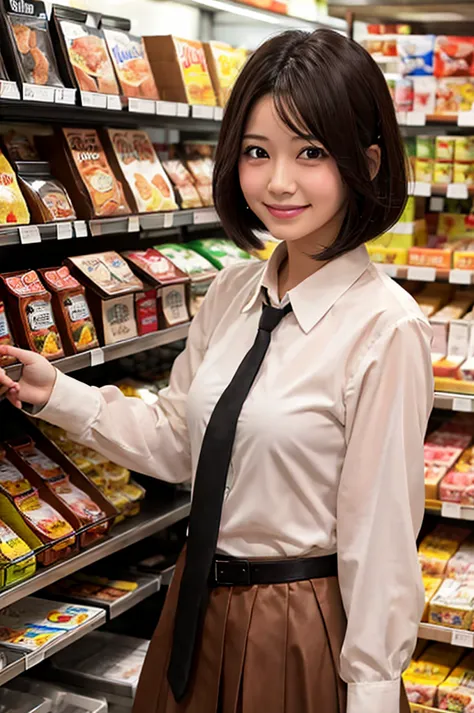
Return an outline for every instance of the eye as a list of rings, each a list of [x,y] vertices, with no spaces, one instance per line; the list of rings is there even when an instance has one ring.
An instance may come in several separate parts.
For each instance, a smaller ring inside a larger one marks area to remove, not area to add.
[[[244,150],[244,154],[250,158],[255,159],[263,159],[268,158],[268,154],[263,148],[256,146],[249,146]]]
[[[315,160],[325,158],[327,158],[328,155],[326,151],[320,147],[312,146],[306,148],[301,151],[298,157],[304,158],[306,160]]]

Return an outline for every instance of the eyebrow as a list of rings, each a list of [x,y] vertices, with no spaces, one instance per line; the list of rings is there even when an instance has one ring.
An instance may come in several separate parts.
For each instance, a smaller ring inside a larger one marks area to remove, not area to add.
[[[304,140],[312,142],[316,142],[321,143],[319,139],[312,135],[305,135],[301,136],[296,134],[291,140],[293,141],[298,140]],[[252,140],[269,141],[270,139],[264,135],[254,134],[246,134],[243,136],[243,140],[252,139]]]

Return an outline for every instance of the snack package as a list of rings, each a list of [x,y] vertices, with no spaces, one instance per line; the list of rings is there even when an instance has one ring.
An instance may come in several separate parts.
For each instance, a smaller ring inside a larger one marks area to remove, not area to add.
[[[435,39],[435,35],[406,35],[397,38],[398,55],[400,60],[400,73],[404,76],[420,76],[433,75]]]
[[[474,162],[474,136],[460,136],[455,138],[454,147],[454,161],[459,163],[468,162]]]
[[[16,164],[19,174],[19,182],[28,200],[32,217],[35,223],[42,223],[64,221],[71,221],[76,219],[76,213],[66,190],[59,181],[53,178],[51,174],[49,164],[45,162],[27,163],[21,162]]]
[[[188,247],[197,252],[208,260],[212,264],[220,270],[226,267],[237,264],[244,261],[256,261],[257,259],[239,248],[232,241],[225,239],[216,239],[210,238],[208,239],[195,240],[187,243]]]
[[[195,181],[195,185],[201,199],[201,201],[204,206],[213,206],[212,185],[214,163],[212,159],[208,158],[199,158],[197,159],[187,160],[186,164]]]
[[[196,105],[216,106],[216,99],[209,73],[204,50],[202,43],[198,41],[179,38],[167,34],[167,36],[144,37],[145,46],[161,98],[165,100],[180,102]]]
[[[463,658],[457,667],[453,670],[445,681],[439,686],[438,693],[438,705],[440,710],[453,711],[457,713],[468,713],[474,706],[474,656],[472,653]]]
[[[71,129],[63,128],[62,132],[66,143],[67,153],[72,161],[76,176],[76,180],[80,185],[81,192],[88,198],[90,217],[102,217],[124,215],[130,214],[130,209],[125,199],[122,186],[112,171],[97,132],[93,129]]]
[[[208,290],[218,271],[216,267],[200,254],[190,249],[186,245],[176,244],[168,244],[157,246],[161,254],[168,258],[176,267],[189,276],[190,279],[188,305],[191,316],[195,316],[199,310],[201,305]]]
[[[439,486],[448,471],[448,467],[432,464],[426,464],[424,469],[425,487],[425,498],[428,500],[437,500],[439,497]]]
[[[126,261],[117,253],[113,251],[109,251],[95,254],[72,257],[68,259],[73,266],[94,285],[107,295],[112,296],[119,294],[138,291],[143,291],[143,283],[131,270]]]
[[[29,224],[30,217],[26,203],[21,191],[15,174],[5,156],[0,149],[0,224]]]
[[[465,473],[452,470],[443,478],[439,488],[439,496],[442,501],[453,502],[465,505],[470,505],[474,503],[474,473]]]
[[[435,46],[435,56],[434,73],[436,77],[463,77],[472,76],[474,72],[473,62],[474,58],[474,37],[437,36]]]
[[[14,0],[5,0],[6,11],[5,20],[8,35],[15,60],[15,66],[19,82],[36,85],[60,87],[64,86],[60,78],[49,32],[45,4],[40,0],[28,0],[27,4],[18,2]]]
[[[66,353],[70,355],[82,352],[99,346],[96,330],[90,311],[85,293],[85,288],[71,275],[67,266],[63,266],[53,270],[47,268],[39,271],[47,287],[51,292],[54,312]]]
[[[137,324],[138,335],[141,336],[158,331],[158,317],[157,292],[156,288],[150,288],[143,292],[135,293],[135,313]]]
[[[445,626],[452,628],[464,629],[469,630],[473,621],[474,607],[474,582],[472,586],[467,583],[459,582],[452,579],[446,579],[442,584],[430,602],[428,620],[430,624]]]
[[[32,576],[36,570],[36,557],[31,549],[19,536],[15,531],[0,519],[0,570],[2,573],[2,586],[8,586],[12,584],[17,583]],[[24,558],[19,562],[14,562],[21,558]]]
[[[148,212],[177,210],[178,206],[175,200],[170,182],[163,169],[146,131],[108,129],[107,133],[114,154],[125,180],[128,184],[135,200],[139,213]]]
[[[427,535],[422,541],[418,549],[418,555],[423,574],[434,576],[439,576],[445,573],[448,563],[451,558],[457,551],[462,543],[468,536],[471,532],[466,528],[456,528],[443,525],[438,525],[431,534]]]
[[[236,49],[227,44],[214,41],[203,43],[204,49],[210,75],[218,103],[221,107],[225,107],[235,82],[247,59],[247,51],[244,49]]]
[[[5,303],[0,299],[0,345],[14,346],[14,342],[11,331],[8,318],[5,309]],[[4,368],[14,363],[15,361],[14,357],[4,356],[0,356],[0,368]]]
[[[435,138],[435,157],[436,161],[440,161],[453,162],[455,158],[455,151],[456,141],[458,137],[450,136],[440,136]]]
[[[203,203],[199,194],[195,186],[194,179],[181,161],[177,159],[172,159],[163,161],[162,165],[168,176],[172,182],[175,188],[178,200],[181,208],[186,209],[201,207]]]
[[[124,96],[158,100],[159,96],[144,44],[143,39],[120,29],[107,29],[103,30],[107,44],[115,69]]]
[[[458,551],[449,560],[446,572],[446,576],[461,582],[474,579],[474,541],[472,536],[462,543]]]
[[[23,348],[35,351],[49,359],[54,359],[64,356],[60,335],[53,315],[51,294],[43,287],[35,271],[11,273],[0,276],[6,290],[8,309],[15,326],[15,335],[17,343]]]
[[[438,688],[446,679],[461,658],[463,650],[446,644],[431,644],[417,661],[412,661],[407,669],[403,674],[403,679],[409,702],[427,706],[434,706]]]
[[[437,80],[433,77],[423,76],[417,76],[413,78],[413,88],[414,92],[413,99],[413,111],[417,112],[421,112],[425,114],[434,114],[436,103]]]
[[[470,111],[474,100],[474,77],[450,77],[439,79],[438,83],[436,97],[436,113],[445,114],[456,114],[462,111]]]
[[[10,161],[40,161],[40,157],[35,145],[34,138],[34,128],[23,126],[10,126],[6,125],[0,128],[1,137],[7,151],[8,157]]]
[[[429,610],[429,604],[434,596],[438,590],[443,580],[442,577],[437,577],[425,575],[423,577],[423,584],[425,592],[425,607],[424,612],[422,616],[422,621],[425,622],[428,620]]]

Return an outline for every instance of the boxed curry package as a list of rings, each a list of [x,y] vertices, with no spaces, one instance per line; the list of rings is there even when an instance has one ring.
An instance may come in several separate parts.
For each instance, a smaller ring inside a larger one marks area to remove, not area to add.
[[[15,174],[10,164],[0,149],[0,224],[29,224],[30,220],[29,212],[24,198],[22,194]]]
[[[167,244],[159,246],[159,251],[165,256],[179,269],[189,276],[190,280],[188,300],[189,311],[192,317],[196,315],[209,288],[218,271],[219,270],[200,254],[184,245],[178,244]]]
[[[54,166],[55,172],[66,186],[76,208],[80,218],[97,218],[110,216],[127,215],[131,212],[124,195],[122,184],[117,179],[108,161],[97,131],[93,129],[75,129],[63,128],[62,132],[65,143],[67,165],[65,165],[63,152],[56,152]]]
[[[208,69],[204,48],[201,42],[193,40],[188,40],[168,35],[166,36],[151,36],[143,38],[148,56],[160,94],[161,99],[195,105],[203,105],[216,106],[216,99]]]
[[[186,304],[186,289],[189,279],[185,273],[177,267],[165,256],[155,248],[144,250],[125,251],[124,255],[144,279],[158,287],[159,321],[161,327],[169,327],[189,321],[189,316]]]
[[[52,25],[55,41],[62,54],[68,72],[70,83],[82,91],[115,95],[119,95],[119,89],[103,32],[87,24],[88,17],[87,12],[67,7],[53,6],[52,19]]]
[[[127,263],[118,253],[111,251],[100,253],[68,258],[68,264],[76,274],[87,281],[87,298],[101,342],[106,345],[135,337],[138,333],[134,307],[134,293],[143,292],[144,286],[141,280],[134,275]]]
[[[108,129],[107,132],[111,147],[119,168],[133,195],[139,212],[151,212],[177,210],[178,206],[174,198],[173,190],[169,180],[156,154],[154,147],[145,131]]]
[[[130,21],[122,18],[102,17],[101,25],[112,61],[124,96],[157,100],[159,96],[144,44],[143,39],[130,33]]]
[[[95,348],[99,346],[96,331],[86,298],[85,289],[71,274],[67,265],[56,269],[43,269],[39,271],[45,284],[52,294],[53,311],[60,333],[66,354],[71,355]]]
[[[26,272],[11,273],[0,275],[7,297],[8,312],[13,326],[15,339],[19,346],[37,352],[50,360],[64,356],[62,344],[58,329],[53,314],[51,294],[44,287],[35,271],[31,270]]]
[[[30,208],[31,215],[35,223],[43,223],[75,220],[76,216],[75,210],[67,192],[63,185],[51,175],[50,165],[46,162],[25,162],[19,161],[17,166],[19,181]]]
[[[213,86],[219,105],[224,107],[229,97],[234,84],[247,59],[247,50],[243,49],[236,49],[225,43],[213,41],[204,43],[204,50]]]
[[[13,71],[19,83],[47,86],[60,87],[64,86],[60,78],[48,26],[45,4],[40,0],[28,0],[28,2],[19,2],[15,0],[4,0],[5,13],[2,17],[3,27]]]

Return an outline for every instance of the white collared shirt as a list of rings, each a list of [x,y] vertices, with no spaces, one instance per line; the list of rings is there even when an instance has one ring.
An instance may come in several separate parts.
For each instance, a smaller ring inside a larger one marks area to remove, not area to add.
[[[410,295],[371,264],[364,245],[325,265],[288,293],[293,309],[273,332],[270,347],[240,416],[227,484],[218,545],[220,552],[243,557],[290,557],[338,553],[340,586],[348,623],[341,659],[341,675],[349,684],[348,713],[399,713],[400,675],[412,653],[424,600],[415,541],[424,513],[423,439],[433,397],[429,326]],[[251,263],[221,271],[192,325],[186,349],[176,360],[169,388],[162,392],[157,407],[124,397],[116,387],[92,388],[59,373],[52,397],[39,416],[68,430],[74,439],[91,446],[119,464],[170,482],[186,481],[195,471],[205,430],[213,408],[255,339],[262,306],[262,285],[268,288],[272,301],[278,300],[277,271],[287,248],[282,243],[267,264]]]

